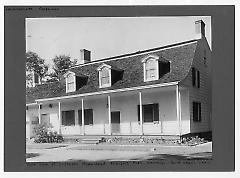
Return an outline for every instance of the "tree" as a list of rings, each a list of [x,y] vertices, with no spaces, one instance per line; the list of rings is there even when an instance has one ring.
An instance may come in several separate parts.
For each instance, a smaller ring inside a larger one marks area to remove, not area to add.
[[[76,59],[73,61],[70,60],[70,56],[62,55],[58,55],[60,56],[56,56],[52,59],[53,61],[53,71],[50,75],[51,79],[51,81],[59,81],[61,79],[62,75],[64,75],[66,73],[67,69],[75,65],[77,61]]]
[[[42,81],[42,80],[47,74],[48,69],[48,65],[45,64],[45,60],[38,56],[38,54],[34,52],[30,51],[29,50],[26,54],[26,83],[30,82],[31,84],[32,76],[31,78],[32,72],[33,72],[39,76],[40,77],[40,81]]]

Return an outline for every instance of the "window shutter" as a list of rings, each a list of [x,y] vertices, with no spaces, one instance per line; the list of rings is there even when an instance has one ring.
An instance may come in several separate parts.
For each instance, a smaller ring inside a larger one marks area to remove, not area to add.
[[[197,76],[198,86],[196,87],[200,88],[200,73],[201,72],[197,71]]]
[[[197,103],[199,104],[199,111],[198,109],[199,115],[199,121],[201,121],[201,103]]]
[[[159,121],[159,108],[158,103],[157,103],[153,105],[153,109],[154,115],[153,121]]]
[[[196,121],[196,117],[197,113],[196,110],[197,112],[196,108],[196,104],[197,103],[193,102],[193,121]]]
[[[88,116],[87,111],[88,110],[84,109],[84,123],[85,125],[89,125],[89,120]]]
[[[90,119],[89,124],[93,125],[93,110],[91,109],[89,109],[89,115]]]
[[[61,116],[62,114],[62,125],[65,125],[66,123],[66,119],[65,112],[63,110]]]
[[[195,68],[192,68],[192,85],[195,86],[196,84],[195,85],[196,75]]]

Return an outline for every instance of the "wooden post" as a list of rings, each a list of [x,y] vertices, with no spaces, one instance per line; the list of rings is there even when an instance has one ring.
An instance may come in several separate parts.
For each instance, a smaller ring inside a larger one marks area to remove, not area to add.
[[[131,136],[132,133],[132,129],[131,126],[132,128],[131,124],[131,120],[129,124],[130,124],[130,132],[129,130]]]
[[[38,104],[38,115],[39,121],[38,119],[39,126],[41,123],[41,104]]]
[[[58,104],[58,108],[59,122],[59,132],[61,135],[61,129],[62,121],[61,108],[61,103],[59,100]]]
[[[180,108],[179,95],[179,87],[180,86],[176,85],[176,111],[178,124],[179,130],[179,134],[181,137],[181,133],[180,118],[180,114],[181,116],[180,112]]]
[[[81,99],[81,103],[82,113],[81,112],[82,116],[82,134],[85,135],[85,124],[84,120],[85,122],[84,115],[84,101],[85,100]]]
[[[110,130],[109,135],[113,134],[112,133],[111,120],[111,98],[109,94],[108,97],[108,112],[109,124],[109,128]]]
[[[181,111],[181,93],[179,87],[178,88],[179,93],[178,91],[179,95],[179,121],[180,123],[179,122],[180,130],[180,137],[182,134],[182,124]]]
[[[139,92],[139,98],[140,112],[140,123],[141,131],[141,135],[143,135],[143,118],[142,105],[142,94],[143,93]]]

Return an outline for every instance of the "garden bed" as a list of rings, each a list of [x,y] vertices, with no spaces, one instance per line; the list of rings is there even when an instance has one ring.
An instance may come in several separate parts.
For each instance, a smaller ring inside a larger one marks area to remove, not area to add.
[[[98,144],[105,145],[157,145],[176,146],[193,146],[201,144],[208,142],[202,138],[200,138],[197,136],[195,137],[184,138],[180,140],[173,140],[158,138],[139,137],[132,138],[122,137],[103,138],[101,142]]]

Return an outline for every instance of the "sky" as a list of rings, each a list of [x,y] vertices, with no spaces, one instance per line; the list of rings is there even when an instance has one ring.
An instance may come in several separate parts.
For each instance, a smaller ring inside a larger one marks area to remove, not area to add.
[[[73,61],[73,59],[78,59],[80,55],[80,49],[86,49],[91,51],[91,60],[93,61],[105,58],[134,52],[158,47],[179,42],[195,39],[195,21],[200,19],[204,21],[206,25],[206,35],[208,42],[211,48],[211,16],[187,16],[183,17],[177,16],[179,17],[86,17],[64,18],[30,18],[26,19],[26,51],[32,51],[37,53],[41,58],[45,59],[47,64],[52,64],[52,59],[57,55],[69,55]]]

